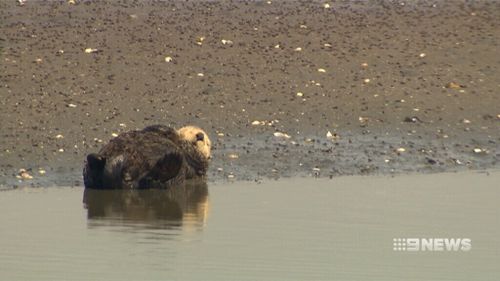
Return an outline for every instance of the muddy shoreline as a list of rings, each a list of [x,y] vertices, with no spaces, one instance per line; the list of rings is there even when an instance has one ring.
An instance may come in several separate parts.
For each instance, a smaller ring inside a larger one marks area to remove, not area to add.
[[[164,124],[177,127],[193,123],[207,130],[214,142],[214,159],[209,170],[209,181],[256,180],[294,176],[336,177],[341,175],[419,173],[499,168],[500,153],[500,54],[500,2],[494,1],[397,2],[381,1],[368,3],[331,1],[328,9],[322,2],[208,1],[181,2],[125,1],[76,1],[76,5],[63,1],[29,1],[21,7],[14,1],[3,1],[0,5],[0,106],[0,185],[6,187],[25,186],[81,185],[81,166],[86,154],[97,150],[115,134],[153,124]],[[18,179],[19,169],[26,169],[32,179]]]

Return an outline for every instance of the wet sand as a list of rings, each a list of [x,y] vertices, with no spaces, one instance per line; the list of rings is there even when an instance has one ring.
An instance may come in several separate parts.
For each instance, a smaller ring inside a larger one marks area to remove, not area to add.
[[[500,53],[500,1],[413,1],[403,4],[391,1],[363,2],[331,2],[327,10],[322,2],[208,1],[134,1],[76,1],[75,6],[65,1],[28,1],[23,7],[10,0],[0,2],[0,129],[0,186],[36,185],[81,185],[81,167],[85,155],[98,149],[116,133],[159,123],[178,127],[187,124],[196,124],[206,129],[214,141],[214,157],[209,174],[211,182],[227,179],[252,180],[289,176],[329,176],[363,174],[422,173],[498,167],[500,134]],[[26,169],[33,179],[16,179],[20,168]],[[284,133],[291,138],[275,137],[275,132]],[[326,138],[328,130],[335,137]]]

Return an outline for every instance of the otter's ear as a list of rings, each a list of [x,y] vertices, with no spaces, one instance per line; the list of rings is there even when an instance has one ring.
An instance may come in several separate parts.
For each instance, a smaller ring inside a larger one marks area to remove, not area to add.
[[[203,141],[204,139],[204,134],[200,132],[196,134],[196,140],[199,141]]]

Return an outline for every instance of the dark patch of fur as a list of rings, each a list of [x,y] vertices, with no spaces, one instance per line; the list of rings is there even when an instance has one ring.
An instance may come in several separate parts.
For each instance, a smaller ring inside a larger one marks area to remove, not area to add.
[[[208,166],[208,161],[195,147],[192,143],[180,139],[176,131],[170,127],[159,125],[153,125],[139,131],[132,131],[124,133],[113,139],[100,150],[98,154],[89,154],[84,165],[83,174],[85,188],[110,189],[129,189],[164,188],[174,185],[182,184],[185,179],[203,177],[206,173]]]

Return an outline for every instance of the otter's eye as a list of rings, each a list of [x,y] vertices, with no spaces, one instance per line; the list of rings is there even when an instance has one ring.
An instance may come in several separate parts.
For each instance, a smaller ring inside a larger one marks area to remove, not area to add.
[[[204,134],[200,132],[201,133],[197,133],[196,136],[196,140],[199,141],[203,141],[204,139]]]

